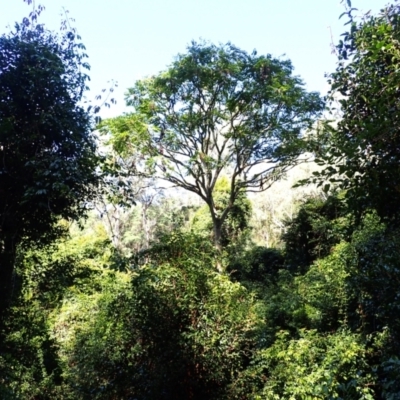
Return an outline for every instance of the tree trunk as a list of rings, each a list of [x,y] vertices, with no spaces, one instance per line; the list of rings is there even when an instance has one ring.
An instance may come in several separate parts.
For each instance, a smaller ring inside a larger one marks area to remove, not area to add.
[[[220,218],[215,217],[214,219],[213,217],[213,239],[215,247],[217,251],[217,263],[216,265],[218,272],[222,273],[224,270],[222,263],[222,222]]]
[[[217,250],[222,251],[222,222],[219,218],[215,218],[213,221],[213,238],[214,244],[217,249]]]

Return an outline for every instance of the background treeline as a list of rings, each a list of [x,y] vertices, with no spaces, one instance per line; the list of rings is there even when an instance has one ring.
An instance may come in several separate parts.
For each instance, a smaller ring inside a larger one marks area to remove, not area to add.
[[[132,112],[105,122],[96,117],[100,107],[83,103],[87,78],[84,48],[76,31],[64,22],[59,33],[50,32],[38,23],[40,6],[13,31],[0,37],[0,399],[172,399],[391,399],[400,399],[400,94],[400,8],[397,2],[376,15],[356,20],[349,0],[344,14],[349,28],[336,48],[339,63],[329,79],[332,88],[326,100],[306,91],[300,79],[292,75],[291,62],[244,52],[230,44],[219,46],[194,42],[161,75],[137,82],[126,97]],[[95,126],[102,136],[92,134]]]

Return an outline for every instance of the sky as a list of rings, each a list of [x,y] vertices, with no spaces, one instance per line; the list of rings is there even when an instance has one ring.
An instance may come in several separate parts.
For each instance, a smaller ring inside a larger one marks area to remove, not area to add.
[[[183,53],[192,40],[206,40],[216,44],[230,42],[248,53],[256,49],[259,55],[271,54],[275,57],[292,60],[294,73],[302,78],[308,90],[318,91],[325,95],[328,88],[324,75],[335,70],[336,57],[332,52],[332,43],[337,43],[345,29],[346,18],[338,19],[344,9],[339,0],[129,0],[96,1],[82,0],[36,0],[36,4],[46,7],[39,20],[50,29],[59,30],[62,9],[69,10],[69,17],[75,19],[75,25],[86,47],[89,58],[91,80],[89,98],[94,98],[102,89],[111,86],[107,82],[111,80],[118,82],[118,87],[114,93],[117,104],[101,112],[102,118],[113,117],[129,110],[125,105],[124,94],[137,80],[164,70],[178,53]],[[31,11],[31,7],[21,0],[0,0],[0,33],[5,33]],[[376,13],[387,4],[390,0],[352,0],[353,6],[362,11]]]

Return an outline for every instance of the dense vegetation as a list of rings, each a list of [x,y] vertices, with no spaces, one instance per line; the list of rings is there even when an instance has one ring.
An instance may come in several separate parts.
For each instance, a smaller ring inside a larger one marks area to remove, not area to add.
[[[193,43],[160,75],[136,83],[126,98],[133,112],[97,125],[108,142],[108,155],[97,154],[93,109],[81,107],[87,81],[84,48],[74,30],[64,23],[60,33],[49,32],[37,22],[41,9],[36,10],[10,33],[0,37],[0,324],[0,399],[133,399],[143,400],[216,399],[400,399],[400,286],[399,169],[400,6],[394,3],[377,15],[355,20],[348,8],[349,30],[337,46],[338,66],[329,77],[332,88],[325,105],[333,120],[322,119],[323,100],[315,93],[307,93],[300,79],[293,76],[291,62],[243,52],[230,44],[220,47],[207,43]],[[291,171],[298,172],[302,187],[291,190],[290,204],[262,197]],[[312,173],[305,176],[298,164],[313,159]],[[181,190],[157,188],[161,179],[176,185]]]

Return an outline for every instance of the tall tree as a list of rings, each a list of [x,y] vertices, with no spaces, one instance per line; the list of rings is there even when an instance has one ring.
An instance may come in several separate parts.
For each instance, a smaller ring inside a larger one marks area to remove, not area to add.
[[[74,30],[66,29],[58,35],[45,29],[42,25],[36,23],[38,13],[34,10],[31,15],[15,27],[15,31],[0,37],[0,263],[0,315],[4,312],[10,299],[13,285],[14,262],[17,246],[24,241],[45,242],[54,238],[59,232],[55,224],[61,218],[75,219],[82,216],[87,203],[93,196],[93,188],[99,180],[96,171],[97,161],[95,141],[91,133],[92,123],[91,116],[80,106],[88,78],[85,70],[89,67],[85,62],[84,48]]]
[[[367,15],[360,22],[352,17],[351,1],[347,1],[349,8],[346,13],[350,19],[350,29],[343,36],[337,47],[338,57],[338,65],[336,70],[330,77],[331,89],[331,99],[339,102],[340,119],[336,127],[330,127],[326,150],[321,156],[321,162],[329,166],[319,175],[346,190],[349,205],[359,218],[369,209],[376,209],[381,217],[391,219],[399,216],[400,188],[400,103],[399,98],[400,76],[398,68],[400,61],[400,4],[389,5],[376,16]]]
[[[276,59],[270,55],[258,56],[255,51],[250,55],[228,43],[219,47],[211,44],[193,42],[188,48],[186,54],[178,55],[170,67],[158,75],[139,81],[128,91],[127,104],[135,108],[132,113],[106,121],[104,129],[111,132],[114,148],[124,155],[138,154],[138,163],[132,163],[132,171],[137,174],[142,165],[146,165],[142,173],[152,175],[199,195],[208,206],[213,223],[214,241],[217,248],[221,248],[222,226],[243,190],[260,191],[267,189],[282,173],[296,163],[302,151],[302,134],[309,128],[322,108],[322,101],[317,93],[307,93],[303,87],[301,79],[292,74],[293,68],[290,62]],[[215,183],[222,174],[230,177],[229,200],[225,207],[219,208],[214,197]]]

